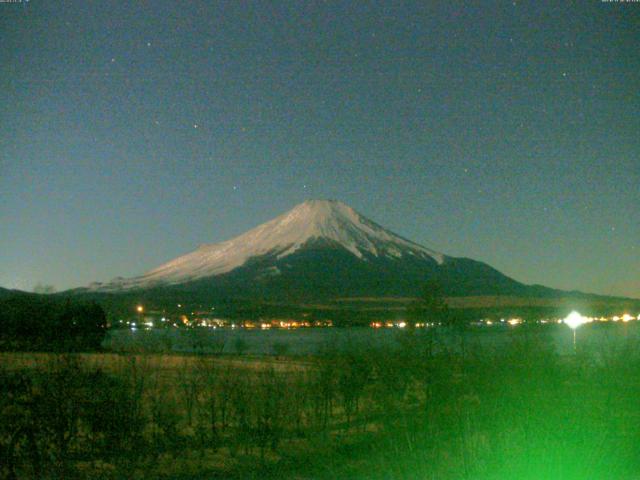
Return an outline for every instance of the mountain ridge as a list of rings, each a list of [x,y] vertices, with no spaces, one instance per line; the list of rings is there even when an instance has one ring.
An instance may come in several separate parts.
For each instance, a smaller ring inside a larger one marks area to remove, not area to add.
[[[376,257],[385,256],[398,258],[407,255],[424,258],[430,258],[439,264],[445,263],[445,255],[418,244],[388,230],[341,202],[334,200],[307,200],[289,211],[242,234],[229,240],[212,244],[202,244],[195,250],[165,263],[140,276],[128,279],[118,278],[106,284],[94,283],[89,288],[93,290],[114,291],[183,283],[228,273],[243,266],[250,259],[274,254],[279,259],[287,257],[314,240],[321,239],[333,241],[360,259],[365,259],[372,255]]]
[[[333,200],[307,200],[288,211],[232,239],[212,244],[202,244],[193,251],[169,261],[137,277],[116,279],[105,284],[95,283],[86,288],[68,290],[67,294],[110,295],[131,298],[164,298],[176,303],[192,299],[195,303],[233,300],[244,302],[279,302],[292,305],[317,300],[325,301],[345,297],[418,297],[427,282],[437,282],[442,288],[443,294],[448,297],[503,296],[539,298],[559,297],[564,295],[605,298],[606,296],[569,292],[538,285],[526,285],[504,274],[486,263],[469,258],[449,256],[416,243],[388,230],[341,202]]]

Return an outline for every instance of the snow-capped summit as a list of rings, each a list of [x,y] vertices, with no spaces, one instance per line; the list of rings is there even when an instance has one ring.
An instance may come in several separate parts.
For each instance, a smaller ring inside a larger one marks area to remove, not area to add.
[[[309,199],[291,210],[233,239],[219,243],[202,245],[192,252],[170,261],[140,276],[127,279],[119,277],[108,283],[97,283],[68,292],[101,301],[108,299],[113,308],[130,307],[132,301],[166,305],[219,305],[224,315],[235,315],[244,318],[258,318],[301,313],[322,317],[342,318],[344,322],[360,321],[364,318],[376,318],[385,311],[395,317],[398,308],[435,286],[447,297],[478,297],[484,309],[485,296],[555,298],[568,293],[538,285],[526,285],[500,272],[486,263],[468,258],[445,255],[410,241],[382,227],[339,201]]]
[[[362,261],[372,257],[402,258],[408,256],[434,261],[441,265],[445,259],[444,255],[405,239],[373,222],[342,202],[330,200],[308,200],[298,205],[291,210],[233,239],[219,243],[202,245],[194,251],[170,261],[139,277],[128,279],[117,279],[107,284],[94,284],[91,288],[101,290],[115,290],[162,285],[178,284],[226,273],[244,265],[248,260],[269,255],[281,260],[306,246],[320,241],[335,247],[341,247]]]

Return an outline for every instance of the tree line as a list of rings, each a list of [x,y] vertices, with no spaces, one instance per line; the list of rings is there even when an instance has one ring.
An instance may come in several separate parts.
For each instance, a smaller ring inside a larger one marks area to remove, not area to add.
[[[106,314],[100,305],[92,302],[86,302],[53,296],[22,293],[16,293],[0,298],[0,350],[62,351],[89,351],[99,349],[107,328]]]

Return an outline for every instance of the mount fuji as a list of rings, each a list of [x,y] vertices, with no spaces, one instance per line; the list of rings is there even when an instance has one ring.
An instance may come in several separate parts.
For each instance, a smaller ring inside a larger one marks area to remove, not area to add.
[[[176,258],[140,276],[129,278],[119,278],[107,283],[95,283],[83,290],[88,293],[126,293],[160,291],[164,294],[172,292],[199,298],[258,297],[268,300],[387,296],[411,296],[419,293],[426,281],[437,281],[446,294],[452,296],[530,294],[532,289],[553,291],[542,287],[531,287],[515,281],[486,264],[470,259],[449,256],[408,240],[384,228],[343,203],[330,200],[308,200],[287,212],[233,239],[219,243],[202,245],[192,252]]]

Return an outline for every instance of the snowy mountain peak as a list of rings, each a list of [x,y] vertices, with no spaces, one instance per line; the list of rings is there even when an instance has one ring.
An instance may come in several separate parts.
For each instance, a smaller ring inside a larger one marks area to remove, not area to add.
[[[135,288],[164,284],[176,284],[229,272],[245,264],[250,258],[271,255],[279,259],[294,253],[310,242],[320,240],[344,248],[360,259],[366,260],[368,256],[398,258],[408,255],[423,258],[430,258],[441,264],[444,260],[444,255],[405,239],[387,230],[363,216],[342,202],[331,200],[307,200],[285,213],[233,239],[220,243],[200,245],[196,250],[166,263],[144,275],[127,280],[116,280],[96,288],[104,290]]]

